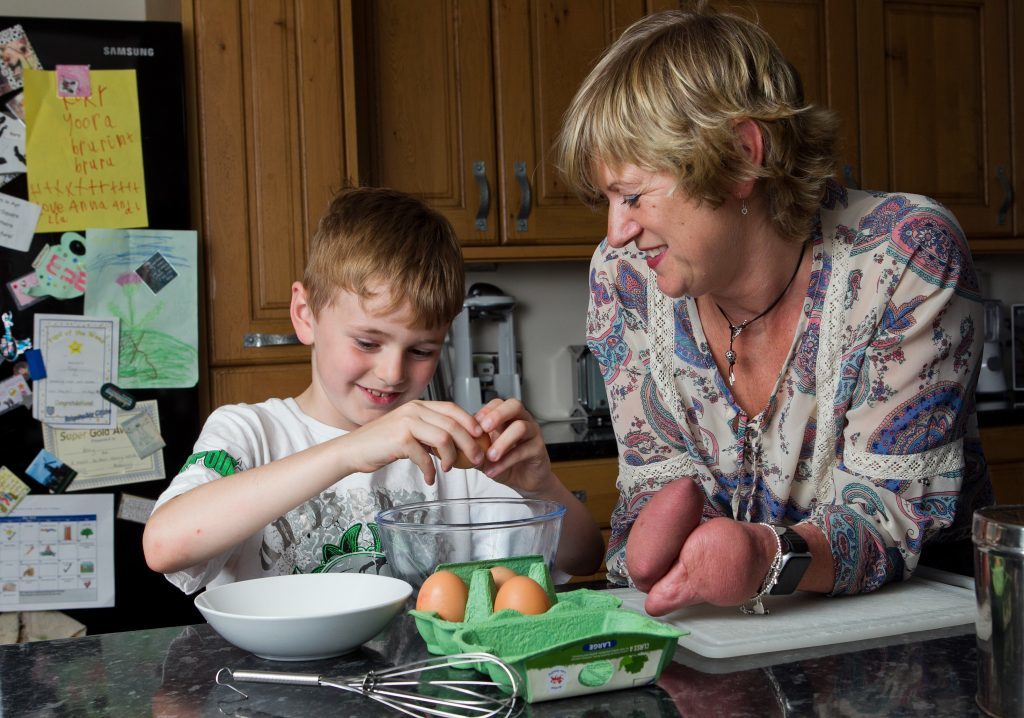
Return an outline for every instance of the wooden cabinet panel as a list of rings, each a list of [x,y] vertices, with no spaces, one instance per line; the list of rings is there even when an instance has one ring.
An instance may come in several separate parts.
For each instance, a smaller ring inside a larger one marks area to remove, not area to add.
[[[983,427],[980,432],[984,455],[989,468],[996,500],[999,503],[1024,503],[1024,426]]]
[[[303,346],[246,347],[246,334],[288,335],[293,332],[288,315],[291,282],[302,277],[308,239],[331,195],[355,176],[354,149],[353,94],[349,7],[347,0],[238,0],[234,2],[193,0],[191,8],[194,38],[203,240],[207,279],[209,355],[211,367],[303,360],[309,354]]]
[[[300,364],[290,364],[228,367],[213,369],[210,373],[212,406],[216,408],[227,404],[248,403],[258,403],[271,398],[282,398],[299,396],[309,385],[311,380],[311,366],[308,361]]]
[[[607,547],[610,534],[610,517],[618,498],[616,483],[618,472],[616,457],[555,462],[552,467],[554,472],[568,489],[574,492],[587,508],[592,517],[601,530],[603,545]],[[574,583],[605,579],[606,571],[602,560],[601,570],[591,576],[579,576],[572,579]]]
[[[645,15],[644,0],[570,0],[546,1],[498,0],[496,23],[496,60],[498,71],[499,160],[502,174],[503,216],[503,241],[508,244],[536,244],[581,243],[589,245],[588,256],[606,232],[606,215],[583,206],[574,193],[566,187],[551,158],[565,109],[604,48],[611,44],[629,24]]]
[[[1003,208],[1012,175],[1010,101],[1011,69],[1008,40],[1008,4],[1006,0],[864,0],[858,4],[858,53],[864,186],[874,189],[914,192],[933,197],[954,211],[969,237],[1007,237],[1013,234],[1012,217]]]
[[[565,108],[598,55],[626,26],[660,3],[649,0],[439,0],[357,0],[353,8],[360,31],[356,34],[361,127],[360,154],[363,184],[390,186],[422,196],[451,220],[470,260],[587,258],[605,233],[605,214],[586,207],[564,186],[553,163],[553,145]],[[483,195],[490,197],[486,212],[481,210]]]
[[[841,120],[839,179],[849,186],[861,186],[860,151],[858,136],[858,107],[855,35],[850,31],[856,24],[854,0],[760,0],[751,4],[743,3],[731,9],[758,22],[772,37],[800,75],[807,102],[828,107],[838,114]]]
[[[552,467],[554,472],[568,489],[574,492],[587,508],[598,526],[604,529],[609,527],[611,514],[618,498],[616,483],[618,471],[616,458],[592,459],[555,462]]]
[[[499,234],[492,54],[491,12],[488,2],[451,0],[375,0],[356,4],[364,46],[360,47],[361,78],[370,83],[362,89],[370,96],[364,128],[364,173],[369,184],[385,185],[408,191],[424,198],[448,217],[464,245],[497,243]]]

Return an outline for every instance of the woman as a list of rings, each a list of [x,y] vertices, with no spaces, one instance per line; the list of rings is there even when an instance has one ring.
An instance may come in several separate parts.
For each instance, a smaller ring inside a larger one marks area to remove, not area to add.
[[[561,167],[569,183],[588,201],[607,201],[608,234],[591,261],[588,344],[602,365],[620,451],[619,502],[613,514],[607,561],[611,581],[630,582],[648,594],[646,608],[654,616],[702,601],[764,613],[764,595],[804,590],[838,595],[865,592],[912,575],[926,543],[955,540],[968,549],[972,509],[991,500],[991,489],[978,443],[973,401],[981,344],[982,307],[965,237],[952,214],[925,196],[850,191],[833,182],[837,125],[832,113],[804,104],[796,74],[767,34],[749,21],[705,9],[657,14],[635,23],[606,53],[584,82],[566,114],[559,147]]]

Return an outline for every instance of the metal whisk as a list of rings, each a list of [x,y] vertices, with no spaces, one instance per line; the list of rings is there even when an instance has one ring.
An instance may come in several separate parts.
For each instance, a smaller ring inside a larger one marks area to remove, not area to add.
[[[436,657],[367,673],[363,676],[343,677],[327,677],[315,674],[219,669],[214,681],[248,697],[231,683],[262,683],[329,687],[362,695],[407,715],[422,718],[436,717],[451,718],[488,718],[498,716],[509,718],[519,713],[521,705],[517,698],[521,679],[513,668],[495,656],[487,653],[464,653]],[[447,669],[474,667],[474,664],[489,664],[497,667],[508,680],[507,684],[498,681],[468,677],[464,674],[456,675]],[[430,686],[422,693],[419,688]]]

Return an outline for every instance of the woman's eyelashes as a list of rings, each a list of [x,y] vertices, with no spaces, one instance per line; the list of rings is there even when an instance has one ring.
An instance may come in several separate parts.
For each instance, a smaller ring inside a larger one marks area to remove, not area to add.
[[[624,195],[622,199],[622,204],[628,205],[630,208],[634,208],[638,206],[640,195],[639,193],[636,194]]]

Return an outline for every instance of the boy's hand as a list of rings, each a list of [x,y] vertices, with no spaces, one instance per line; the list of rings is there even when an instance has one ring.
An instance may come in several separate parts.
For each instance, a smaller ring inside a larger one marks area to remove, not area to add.
[[[544,493],[550,490],[557,481],[552,472],[549,456],[538,424],[520,401],[515,399],[494,399],[476,413],[475,418],[491,437],[492,444],[486,453],[486,462],[477,467],[490,477],[515,489],[526,496]]]
[[[474,463],[485,462],[484,452],[475,439],[484,433],[474,417],[454,403],[413,400],[362,426],[346,436],[346,456],[354,465],[352,470],[368,473],[406,457],[420,468],[428,485],[432,485],[437,477],[431,453],[439,458],[443,471],[451,470],[460,452],[464,454]]]

